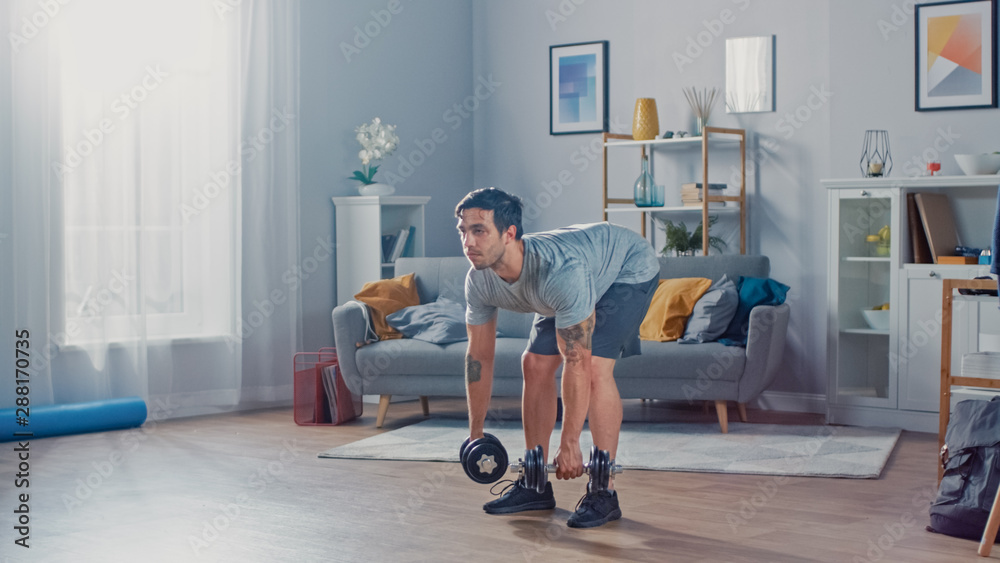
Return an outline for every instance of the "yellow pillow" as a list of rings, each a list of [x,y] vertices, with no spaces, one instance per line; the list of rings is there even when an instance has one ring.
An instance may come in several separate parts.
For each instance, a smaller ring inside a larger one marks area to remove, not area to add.
[[[640,327],[640,338],[644,340],[665,342],[679,339],[684,334],[685,326],[698,300],[706,293],[712,282],[709,278],[678,278],[674,279],[661,279],[646,315]]]
[[[373,328],[381,340],[402,338],[402,334],[387,324],[386,316],[403,308],[420,304],[415,279],[415,273],[410,273],[395,278],[366,283],[361,290],[353,298],[366,304],[370,310]]]

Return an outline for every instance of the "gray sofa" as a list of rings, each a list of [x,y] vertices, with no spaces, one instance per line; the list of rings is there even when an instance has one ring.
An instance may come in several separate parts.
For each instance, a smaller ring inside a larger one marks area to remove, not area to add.
[[[745,406],[767,388],[775,378],[784,350],[789,313],[788,304],[757,307],[751,313],[747,347],[731,347],[715,342],[692,344],[642,341],[642,354],[617,361],[614,375],[622,398],[714,402],[722,433],[728,432],[728,401],[736,401],[741,422],[747,422]],[[335,308],[332,314],[339,364],[345,380],[352,393],[381,396],[375,426],[382,427],[392,395],[420,396],[425,416],[429,413],[427,396],[465,396],[464,370],[467,341],[443,345],[409,339],[388,340],[364,345],[367,325],[362,303],[348,302]],[[493,396],[520,397],[522,386],[520,362],[534,315],[500,310],[494,372]],[[421,303],[429,303],[441,296],[464,303],[464,280],[470,264],[464,257],[400,258],[396,264],[396,276],[414,271]],[[725,273],[735,282],[742,276],[765,278],[769,276],[769,259],[763,256],[721,255],[661,258],[661,278],[705,277],[716,281]]]

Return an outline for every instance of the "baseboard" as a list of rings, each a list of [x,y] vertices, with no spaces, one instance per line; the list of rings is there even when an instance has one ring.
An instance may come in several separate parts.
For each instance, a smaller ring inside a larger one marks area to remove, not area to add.
[[[823,414],[827,414],[827,400],[825,395],[774,391],[766,391],[760,395],[756,401],[759,408],[766,410]]]
[[[827,420],[828,424],[834,424],[854,426],[899,428],[907,431],[938,434],[939,417],[937,412],[894,410],[870,407],[830,405]]]

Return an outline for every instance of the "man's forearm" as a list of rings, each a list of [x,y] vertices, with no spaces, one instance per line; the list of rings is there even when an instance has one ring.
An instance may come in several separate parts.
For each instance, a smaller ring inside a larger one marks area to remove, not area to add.
[[[578,445],[590,404],[591,376],[589,362],[566,362],[563,369],[562,382],[563,416],[561,439],[562,445]]]
[[[591,375],[592,340],[594,315],[579,324],[556,330],[564,362],[562,381],[563,415],[563,428],[561,434],[561,440],[563,445],[578,445],[589,408],[591,388]]]
[[[470,435],[474,438],[482,436],[486,415],[488,410],[492,392],[493,366],[493,361],[476,359],[471,354],[467,354],[465,371],[470,427]]]

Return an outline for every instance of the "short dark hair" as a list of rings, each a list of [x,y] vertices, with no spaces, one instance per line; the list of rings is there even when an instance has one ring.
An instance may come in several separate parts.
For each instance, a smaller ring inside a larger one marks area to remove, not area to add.
[[[512,225],[516,227],[515,240],[520,240],[523,234],[522,221],[522,212],[523,204],[521,198],[514,195],[493,187],[475,190],[466,195],[457,205],[455,211],[456,217],[461,217],[461,213],[466,209],[477,208],[494,212],[493,220],[498,232],[503,233]]]

